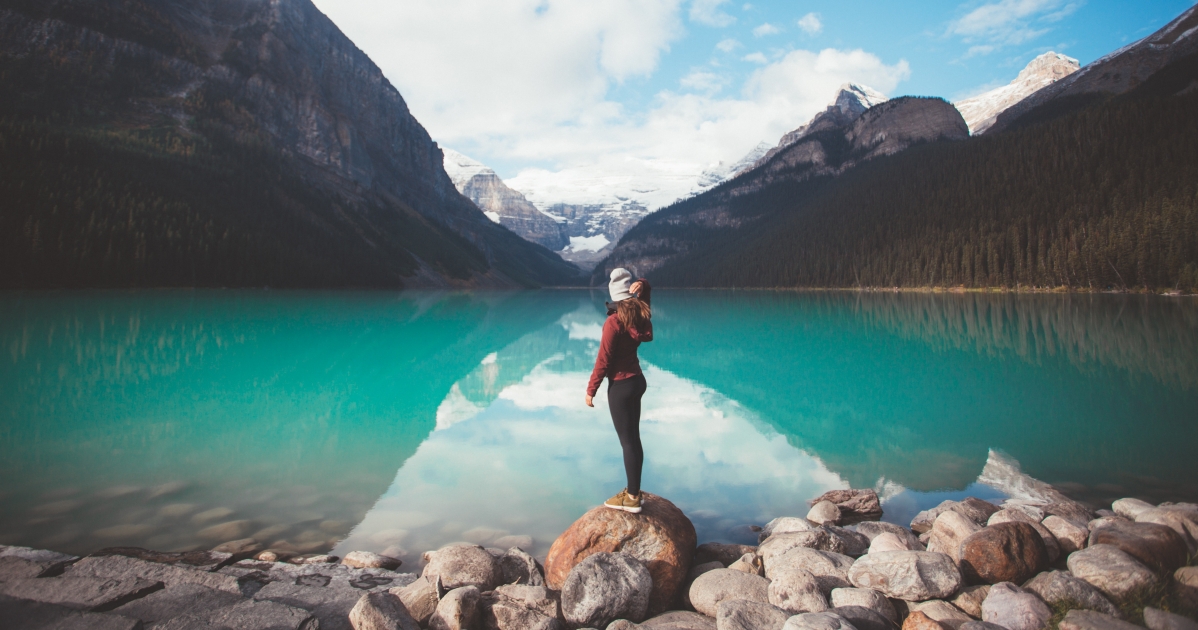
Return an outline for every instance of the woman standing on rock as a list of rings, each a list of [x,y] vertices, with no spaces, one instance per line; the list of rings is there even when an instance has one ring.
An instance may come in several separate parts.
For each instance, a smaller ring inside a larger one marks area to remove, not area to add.
[[[639,343],[653,341],[650,304],[650,285],[644,280],[632,281],[631,273],[622,267],[611,271],[609,290],[612,301],[607,303],[607,317],[603,327],[601,343],[587,390],[586,405],[593,407],[593,399],[604,377],[609,378],[608,397],[611,416],[622,447],[628,487],[604,503],[605,507],[636,513],[641,511],[640,487],[643,452],[639,431],[641,400],[647,386],[637,355]]]

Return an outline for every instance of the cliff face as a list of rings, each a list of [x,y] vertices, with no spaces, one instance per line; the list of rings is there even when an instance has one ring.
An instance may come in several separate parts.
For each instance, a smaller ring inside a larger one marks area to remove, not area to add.
[[[569,242],[568,237],[563,233],[560,222],[540,211],[520,193],[507,186],[492,169],[452,149],[443,149],[445,169],[454,185],[461,193],[475,203],[491,220],[504,226],[523,238],[554,251],[562,250]]]
[[[52,0],[48,2],[0,1],[0,53],[5,61],[31,68],[30,77],[67,71],[101,77],[75,89],[99,93],[107,106],[72,120],[88,127],[139,129],[168,127],[182,136],[223,137],[242,147],[269,150],[307,183],[352,206],[413,213],[451,239],[462,239],[484,262],[456,281],[499,286],[551,282],[568,277],[568,266],[548,252],[520,241],[492,222],[457,191],[442,166],[442,154],[379,68],[307,0]],[[440,283],[449,274],[428,261],[430,251],[416,256],[420,272],[395,281],[405,285]],[[28,84],[6,86],[32,95],[30,99],[46,106],[46,91]],[[78,102],[65,109],[85,112]]]
[[[954,103],[968,124],[971,134],[981,134],[991,127],[1002,112],[1036,92],[1076,72],[1079,68],[1078,60],[1053,52],[1047,52],[1035,58],[1008,84],[974,97]]]
[[[794,132],[795,140],[762,159],[754,168],[707,192],[649,216],[614,248],[611,255],[593,270],[592,283],[600,282],[612,268],[626,267],[643,276],[682,256],[737,239],[741,230],[753,227],[760,219],[739,209],[739,199],[777,185],[795,184],[822,177],[836,177],[866,161],[900,152],[913,145],[944,140],[963,140],[969,137],[968,127],[957,109],[942,99],[904,97],[887,101],[859,112],[833,106],[809,125]],[[689,236],[675,236],[688,229]]]

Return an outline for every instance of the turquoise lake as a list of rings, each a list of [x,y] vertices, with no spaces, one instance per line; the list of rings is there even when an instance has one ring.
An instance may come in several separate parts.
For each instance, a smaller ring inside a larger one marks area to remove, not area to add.
[[[223,291],[0,293],[0,542],[81,553],[119,544],[166,550],[209,548],[235,534],[307,553],[361,549],[391,553],[416,567],[421,552],[460,540],[495,546],[521,545],[538,556],[576,518],[624,486],[620,452],[602,388],[594,409],[583,406],[585,387],[599,339],[605,292],[569,291],[434,293]],[[876,487],[885,499],[886,520],[907,523],[916,511],[949,497],[1001,495],[977,480],[992,449],[1018,461],[1024,471],[1097,508],[1125,495],[1156,501],[1198,501],[1198,299],[1151,296],[815,293],[655,291],[655,342],[640,347],[649,388],[644,400],[645,489],[677,502],[695,522],[701,540],[754,541],[750,526],[807,511],[807,500],[833,487]]]

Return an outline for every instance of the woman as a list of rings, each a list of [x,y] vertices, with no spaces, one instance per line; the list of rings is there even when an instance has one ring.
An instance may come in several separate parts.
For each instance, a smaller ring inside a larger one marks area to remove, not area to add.
[[[611,416],[622,447],[628,487],[604,503],[605,507],[636,513],[642,510],[640,487],[643,452],[639,432],[641,400],[647,386],[639,364],[637,349],[640,343],[653,341],[650,305],[650,285],[643,280],[632,281],[631,273],[622,267],[611,271],[609,290],[612,302],[607,303],[607,318],[604,324],[599,351],[587,389],[586,404],[593,408],[593,399],[604,377],[609,378],[608,397]]]

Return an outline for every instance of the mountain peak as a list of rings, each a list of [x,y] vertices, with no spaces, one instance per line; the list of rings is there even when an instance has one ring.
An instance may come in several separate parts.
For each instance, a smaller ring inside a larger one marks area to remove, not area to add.
[[[493,170],[481,163],[463,154],[448,148],[442,147],[443,156],[443,166],[456,188],[460,191],[477,175],[484,174],[494,174]]]
[[[869,87],[847,82],[841,86],[836,98],[831,106],[839,110],[843,115],[858,116],[871,107],[886,101],[887,97]]]
[[[1055,52],[1050,51],[1036,57],[1008,84],[962,101],[955,104],[968,124],[971,134],[977,135],[985,131],[993,125],[1000,114],[1034,93],[1076,72],[1080,68],[1078,60]]]

